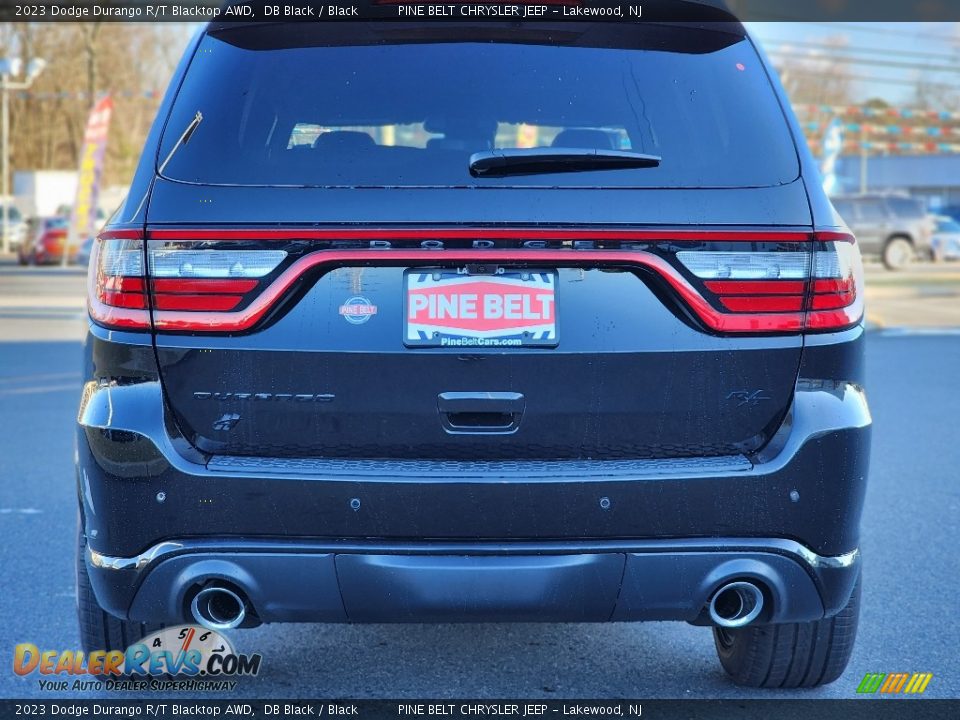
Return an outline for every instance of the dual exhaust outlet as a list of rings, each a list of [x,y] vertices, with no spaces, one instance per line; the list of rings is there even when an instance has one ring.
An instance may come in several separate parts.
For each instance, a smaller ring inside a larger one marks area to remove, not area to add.
[[[762,590],[754,583],[747,581],[734,581],[720,587],[712,596],[708,605],[709,616],[716,626],[727,628],[739,628],[747,625],[759,616],[764,606],[764,596]],[[193,620],[204,627],[215,630],[226,630],[236,628],[242,624],[246,616],[248,604],[245,598],[236,592],[224,586],[214,585],[202,589],[194,596],[190,607]]]
[[[192,617],[196,623],[206,628],[214,630],[227,630],[240,626],[246,617],[248,603],[240,594],[226,587],[218,585],[212,585],[200,590],[193,598],[190,608]]]
[[[764,596],[762,590],[754,583],[747,581],[734,581],[719,588],[710,599],[708,609],[711,620],[718,626],[725,628],[739,628],[747,625],[759,616],[764,606]]]

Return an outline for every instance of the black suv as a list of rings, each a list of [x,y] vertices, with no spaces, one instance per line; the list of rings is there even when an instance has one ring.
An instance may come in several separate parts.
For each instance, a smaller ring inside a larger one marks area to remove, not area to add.
[[[126,201],[96,242],[90,271],[86,382],[78,417],[79,615],[86,649],[121,648],[161,624],[196,623],[219,630],[280,622],[615,621],[676,620],[712,627],[720,661],[738,684],[774,687],[812,686],[837,679],[848,661],[856,630],[860,589],[859,525],[866,480],[871,420],[863,388],[862,273],[857,245],[821,191],[817,171],[774,75],[740,23],[687,24],[381,23],[211,25],[194,40],[167,91]]]

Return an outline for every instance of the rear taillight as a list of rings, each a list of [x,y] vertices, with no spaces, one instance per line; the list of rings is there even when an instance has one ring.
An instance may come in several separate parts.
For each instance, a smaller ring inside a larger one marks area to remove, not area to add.
[[[150,320],[145,292],[142,233],[135,230],[113,230],[102,233],[94,243],[88,271],[88,309],[90,317],[98,324],[110,328],[133,330],[150,329]]]
[[[224,319],[214,314],[231,312],[246,304],[262,290],[262,280],[276,269],[288,255],[284,250],[218,249],[197,248],[187,244],[151,244],[148,250],[148,274],[150,278],[150,295],[157,329],[197,330],[217,330]]]
[[[799,315],[803,309],[807,278],[809,273],[810,255],[805,251],[762,252],[740,251],[700,251],[679,251],[676,257],[696,276],[702,279],[707,290],[716,296],[723,310],[733,313],[748,315],[759,313],[791,314],[782,318],[765,319],[769,322],[755,328],[759,331],[796,330],[801,327]]]
[[[696,277],[729,317],[724,324],[735,331],[779,332],[800,330],[835,330],[854,325],[862,317],[862,268],[853,237],[845,233],[823,232],[814,235],[814,251],[728,251],[694,250],[677,252],[677,259]]]
[[[158,228],[148,232],[146,254],[146,282],[139,286],[121,286],[117,296],[104,294],[101,300],[135,312],[141,306],[126,292],[146,294],[156,332],[203,332],[228,333],[253,331],[307,273],[315,275],[343,265],[461,266],[483,260],[499,264],[528,266],[644,268],[659,276],[710,332],[758,334],[837,330],[857,324],[862,316],[862,270],[853,237],[844,232],[681,230],[424,228],[416,229],[352,228],[178,229]]]
[[[808,310],[806,314],[806,328],[812,330],[834,330],[851,326],[860,321],[863,315],[863,270],[860,254],[853,241],[853,236],[823,233],[818,238],[819,242],[814,252],[814,267],[811,280]]]

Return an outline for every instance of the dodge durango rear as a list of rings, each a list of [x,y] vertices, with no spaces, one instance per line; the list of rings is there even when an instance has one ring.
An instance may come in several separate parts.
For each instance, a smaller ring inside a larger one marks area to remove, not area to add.
[[[78,581],[80,625],[86,649],[121,646],[165,625],[190,623],[221,631],[279,622],[587,622],[677,620],[711,628],[720,661],[735,682],[749,686],[798,687],[832,682],[844,671],[854,642],[860,597],[859,519],[865,490],[871,421],[863,386],[863,278],[857,242],[828,202],[783,90],[742,25],[732,19],[684,23],[464,23],[210,24],[193,40],[162,103],[127,200],[94,243],[89,275],[85,386],[78,419]]]

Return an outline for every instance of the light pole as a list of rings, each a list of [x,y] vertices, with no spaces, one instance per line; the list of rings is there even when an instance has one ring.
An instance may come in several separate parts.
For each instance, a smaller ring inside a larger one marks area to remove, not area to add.
[[[22,62],[19,58],[5,58],[0,60],[0,94],[2,98],[1,118],[2,147],[0,154],[2,162],[2,217],[0,221],[2,229],[2,247],[4,252],[9,252],[10,238],[8,232],[9,193],[9,90],[24,90],[30,87],[46,66],[46,61],[41,58],[34,58],[27,64],[26,75],[23,81],[15,82],[10,79],[19,75],[21,70]]]
[[[867,125],[865,121],[861,125],[860,150],[860,194],[866,194],[868,186],[867,164],[868,160],[868,147],[867,149],[868,138]]]

